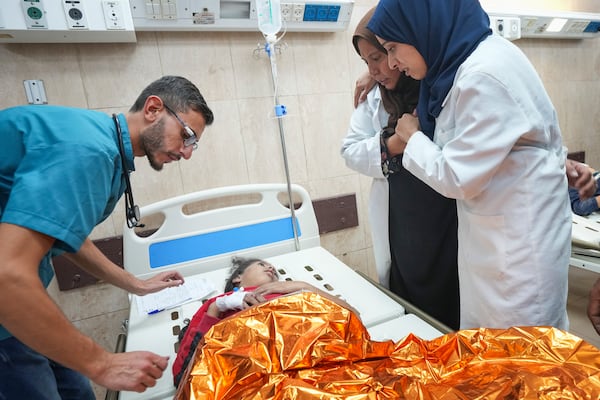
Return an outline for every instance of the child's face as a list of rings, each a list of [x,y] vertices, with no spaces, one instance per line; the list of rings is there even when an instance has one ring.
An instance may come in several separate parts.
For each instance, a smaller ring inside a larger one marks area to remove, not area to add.
[[[263,261],[258,261],[249,265],[239,277],[239,282],[240,286],[244,287],[259,286],[265,283],[273,282],[279,280],[277,272],[274,266],[267,262]]]

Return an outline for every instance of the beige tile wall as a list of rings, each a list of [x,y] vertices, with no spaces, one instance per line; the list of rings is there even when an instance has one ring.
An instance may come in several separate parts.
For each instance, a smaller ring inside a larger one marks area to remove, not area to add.
[[[192,160],[169,165],[159,174],[150,168],[144,159],[138,159],[132,179],[136,201],[142,205],[183,193],[226,185],[285,181],[277,121],[273,117],[273,93],[269,61],[264,53],[255,51],[263,42],[260,33],[138,32],[136,44],[0,44],[0,108],[26,103],[22,81],[26,79],[43,79],[49,103],[100,109],[108,113],[126,111],[146,84],[164,74],[184,75],[198,85],[215,113],[215,123],[207,129]],[[306,186],[314,199],[348,193],[356,193],[359,213],[359,227],[322,235],[322,245],[351,266],[374,277],[370,233],[366,213],[367,196],[370,180],[346,168],[338,152],[352,109],[352,93],[355,77],[365,69],[349,42],[356,22],[376,2],[361,0],[356,2],[350,30],[339,33],[287,33],[283,40],[287,45],[277,57],[279,102],[287,106],[288,114],[283,121],[292,182]],[[590,165],[600,167],[598,128],[600,124],[600,39],[590,40],[521,40],[516,42],[531,59],[542,77],[558,111],[566,145],[572,150],[585,150]],[[54,283],[49,291],[76,325],[108,348],[113,348],[127,309],[127,297],[121,290],[102,284],[69,292],[59,292]],[[122,232],[124,211],[122,203],[109,219],[95,229],[92,235],[93,239],[117,235]],[[557,2],[555,7],[580,11],[600,12],[600,0],[572,0]],[[525,3],[518,1],[516,6],[542,7],[545,2],[531,0]],[[483,4],[495,4],[490,0]]]

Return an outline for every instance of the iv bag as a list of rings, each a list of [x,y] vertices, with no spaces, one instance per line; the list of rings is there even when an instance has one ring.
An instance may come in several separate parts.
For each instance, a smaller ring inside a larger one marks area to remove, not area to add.
[[[281,13],[280,0],[256,0],[256,5],[259,29],[265,36],[270,35],[274,35],[280,31],[282,26],[281,19]]]

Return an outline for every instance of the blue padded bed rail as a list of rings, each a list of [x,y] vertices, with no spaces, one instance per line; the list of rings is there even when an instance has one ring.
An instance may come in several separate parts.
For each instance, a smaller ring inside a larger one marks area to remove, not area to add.
[[[149,248],[150,267],[155,268],[221,254],[228,253],[272,243],[288,240],[294,238],[292,217],[269,221],[218,231],[181,238],[151,244]],[[301,235],[300,228],[298,228],[298,235]]]
[[[310,197],[305,189],[297,185],[291,185],[295,208],[293,221],[288,205],[287,184],[252,184],[217,188],[185,194],[167,199],[140,208],[142,219],[150,218],[150,226],[162,216],[156,229],[149,235],[138,235],[137,230],[123,228],[123,256],[125,269],[138,277],[145,279],[161,271],[176,269],[186,277],[207,271],[219,269],[230,263],[232,256],[264,258],[288,253],[298,249],[294,235],[294,221],[296,226],[299,249],[320,246],[318,226]]]

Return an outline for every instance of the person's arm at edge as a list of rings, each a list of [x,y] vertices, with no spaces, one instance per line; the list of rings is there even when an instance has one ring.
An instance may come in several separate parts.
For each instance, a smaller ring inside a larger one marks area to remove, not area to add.
[[[571,201],[571,208],[574,213],[581,216],[586,216],[590,214],[599,210],[600,206],[598,203],[600,196],[596,196],[589,198],[581,200],[579,197],[577,189],[573,188],[569,188],[569,193]]]
[[[569,159],[567,159],[565,163],[565,168],[569,186],[578,189],[580,199],[586,199],[594,196],[597,188],[597,183],[593,176],[591,169],[587,164],[582,163]]]
[[[600,335],[600,279],[597,279],[590,292],[588,305],[587,312],[588,317],[597,333]]]
[[[77,253],[64,253],[63,255],[78,266],[97,278],[112,284],[131,293],[139,295],[143,295],[159,291],[168,287],[178,286],[184,282],[183,276],[178,271],[166,271],[158,274],[146,280],[141,280],[137,278],[132,274],[115,264],[107,258],[89,238],[86,239]]]
[[[354,106],[355,108],[361,103],[365,101],[369,92],[372,90],[376,83],[375,79],[372,78],[368,71],[359,76],[355,84],[354,99]]]
[[[110,353],[74,327],[50,297],[40,281],[38,274],[39,262],[52,246],[54,239],[40,233],[12,224],[0,223],[0,282],[4,282],[0,291],[0,323],[17,338],[34,350],[59,363],[82,373],[100,385],[116,390],[131,390],[140,392],[156,384],[156,379],[160,378],[168,363],[168,358],[148,352]]]

